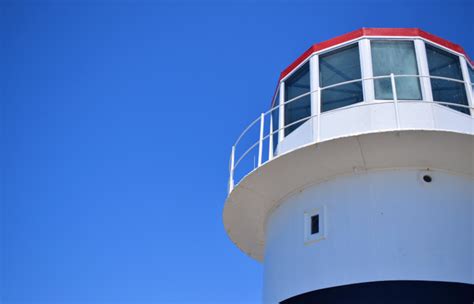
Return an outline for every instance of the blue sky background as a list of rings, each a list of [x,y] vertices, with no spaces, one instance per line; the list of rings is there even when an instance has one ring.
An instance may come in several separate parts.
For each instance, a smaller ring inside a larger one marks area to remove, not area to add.
[[[262,290],[262,265],[241,253],[226,236],[222,222],[222,213],[228,175],[227,168],[230,147],[244,127],[269,106],[279,73],[312,44],[363,27],[419,27],[461,45],[474,57],[473,1],[278,1],[84,1],[0,1],[1,60],[0,71],[2,117],[1,160],[2,170],[0,211],[1,235],[1,303],[259,303]]]

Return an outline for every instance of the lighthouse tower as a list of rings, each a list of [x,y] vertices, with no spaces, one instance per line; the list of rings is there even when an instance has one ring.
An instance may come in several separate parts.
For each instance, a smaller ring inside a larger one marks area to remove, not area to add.
[[[246,254],[264,264],[263,303],[474,303],[474,122],[473,63],[462,47],[419,29],[390,29],[364,28],[312,46],[281,73],[270,110],[260,115],[246,127],[236,141],[231,151],[229,190],[223,213],[224,226],[231,240]]]

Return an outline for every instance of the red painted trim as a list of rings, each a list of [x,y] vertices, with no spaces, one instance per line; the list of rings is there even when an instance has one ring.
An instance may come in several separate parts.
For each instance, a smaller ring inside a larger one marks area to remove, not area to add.
[[[300,64],[314,53],[331,47],[351,40],[356,39],[363,36],[363,28],[355,31],[337,37],[317,44],[315,44],[308,49],[283,71],[280,76],[280,80],[287,76],[289,74]]]
[[[463,54],[470,63],[474,66],[474,62],[460,45],[454,43],[417,28],[362,28],[320,43],[314,44],[285,69],[280,75],[279,81],[281,80],[289,74],[300,64],[312,55],[312,54],[348,41],[364,37],[379,36],[415,37],[420,37],[445,47],[456,52]]]
[[[314,53],[354,39],[373,36],[387,36],[410,37],[420,37],[445,47],[449,49],[462,54],[473,64],[474,63],[461,46],[417,28],[363,28],[320,43],[318,43],[313,45],[300,56],[281,73],[279,80],[281,80],[289,74],[300,64]]]

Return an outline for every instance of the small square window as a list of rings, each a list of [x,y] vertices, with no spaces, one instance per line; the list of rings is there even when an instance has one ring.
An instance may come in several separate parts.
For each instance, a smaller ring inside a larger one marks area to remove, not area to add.
[[[325,206],[320,208],[305,212],[304,217],[304,225],[305,243],[321,240],[325,238]]]

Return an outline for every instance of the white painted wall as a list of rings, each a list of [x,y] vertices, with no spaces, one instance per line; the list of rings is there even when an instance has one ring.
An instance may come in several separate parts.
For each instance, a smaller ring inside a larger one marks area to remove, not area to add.
[[[314,118],[306,121],[291,133],[285,137],[279,144],[277,147],[276,155],[281,154],[290,151],[296,147],[300,147],[313,142],[313,120],[317,120]]]
[[[474,134],[474,117],[464,114],[442,105],[430,102],[402,101],[398,103],[398,112],[400,125],[397,126],[395,107],[393,103],[374,102],[365,102],[346,108],[341,108],[321,114],[321,120],[318,125],[316,117],[306,122],[287,136],[283,138],[278,146],[277,155],[288,152],[313,142],[314,132],[319,132],[311,126],[319,126],[320,141],[361,134],[397,130],[439,130],[450,131],[468,134]]]
[[[430,171],[434,181],[428,184],[421,180],[421,170],[404,170],[363,172],[355,175],[340,177],[322,184],[310,186],[304,190],[285,199],[267,218],[264,266],[264,303],[275,303],[296,295],[317,289],[361,282],[384,280],[429,280],[474,283],[474,180],[464,176],[454,175],[439,171]],[[304,213],[324,206],[326,210],[324,221],[326,238],[320,241],[304,244]]]

